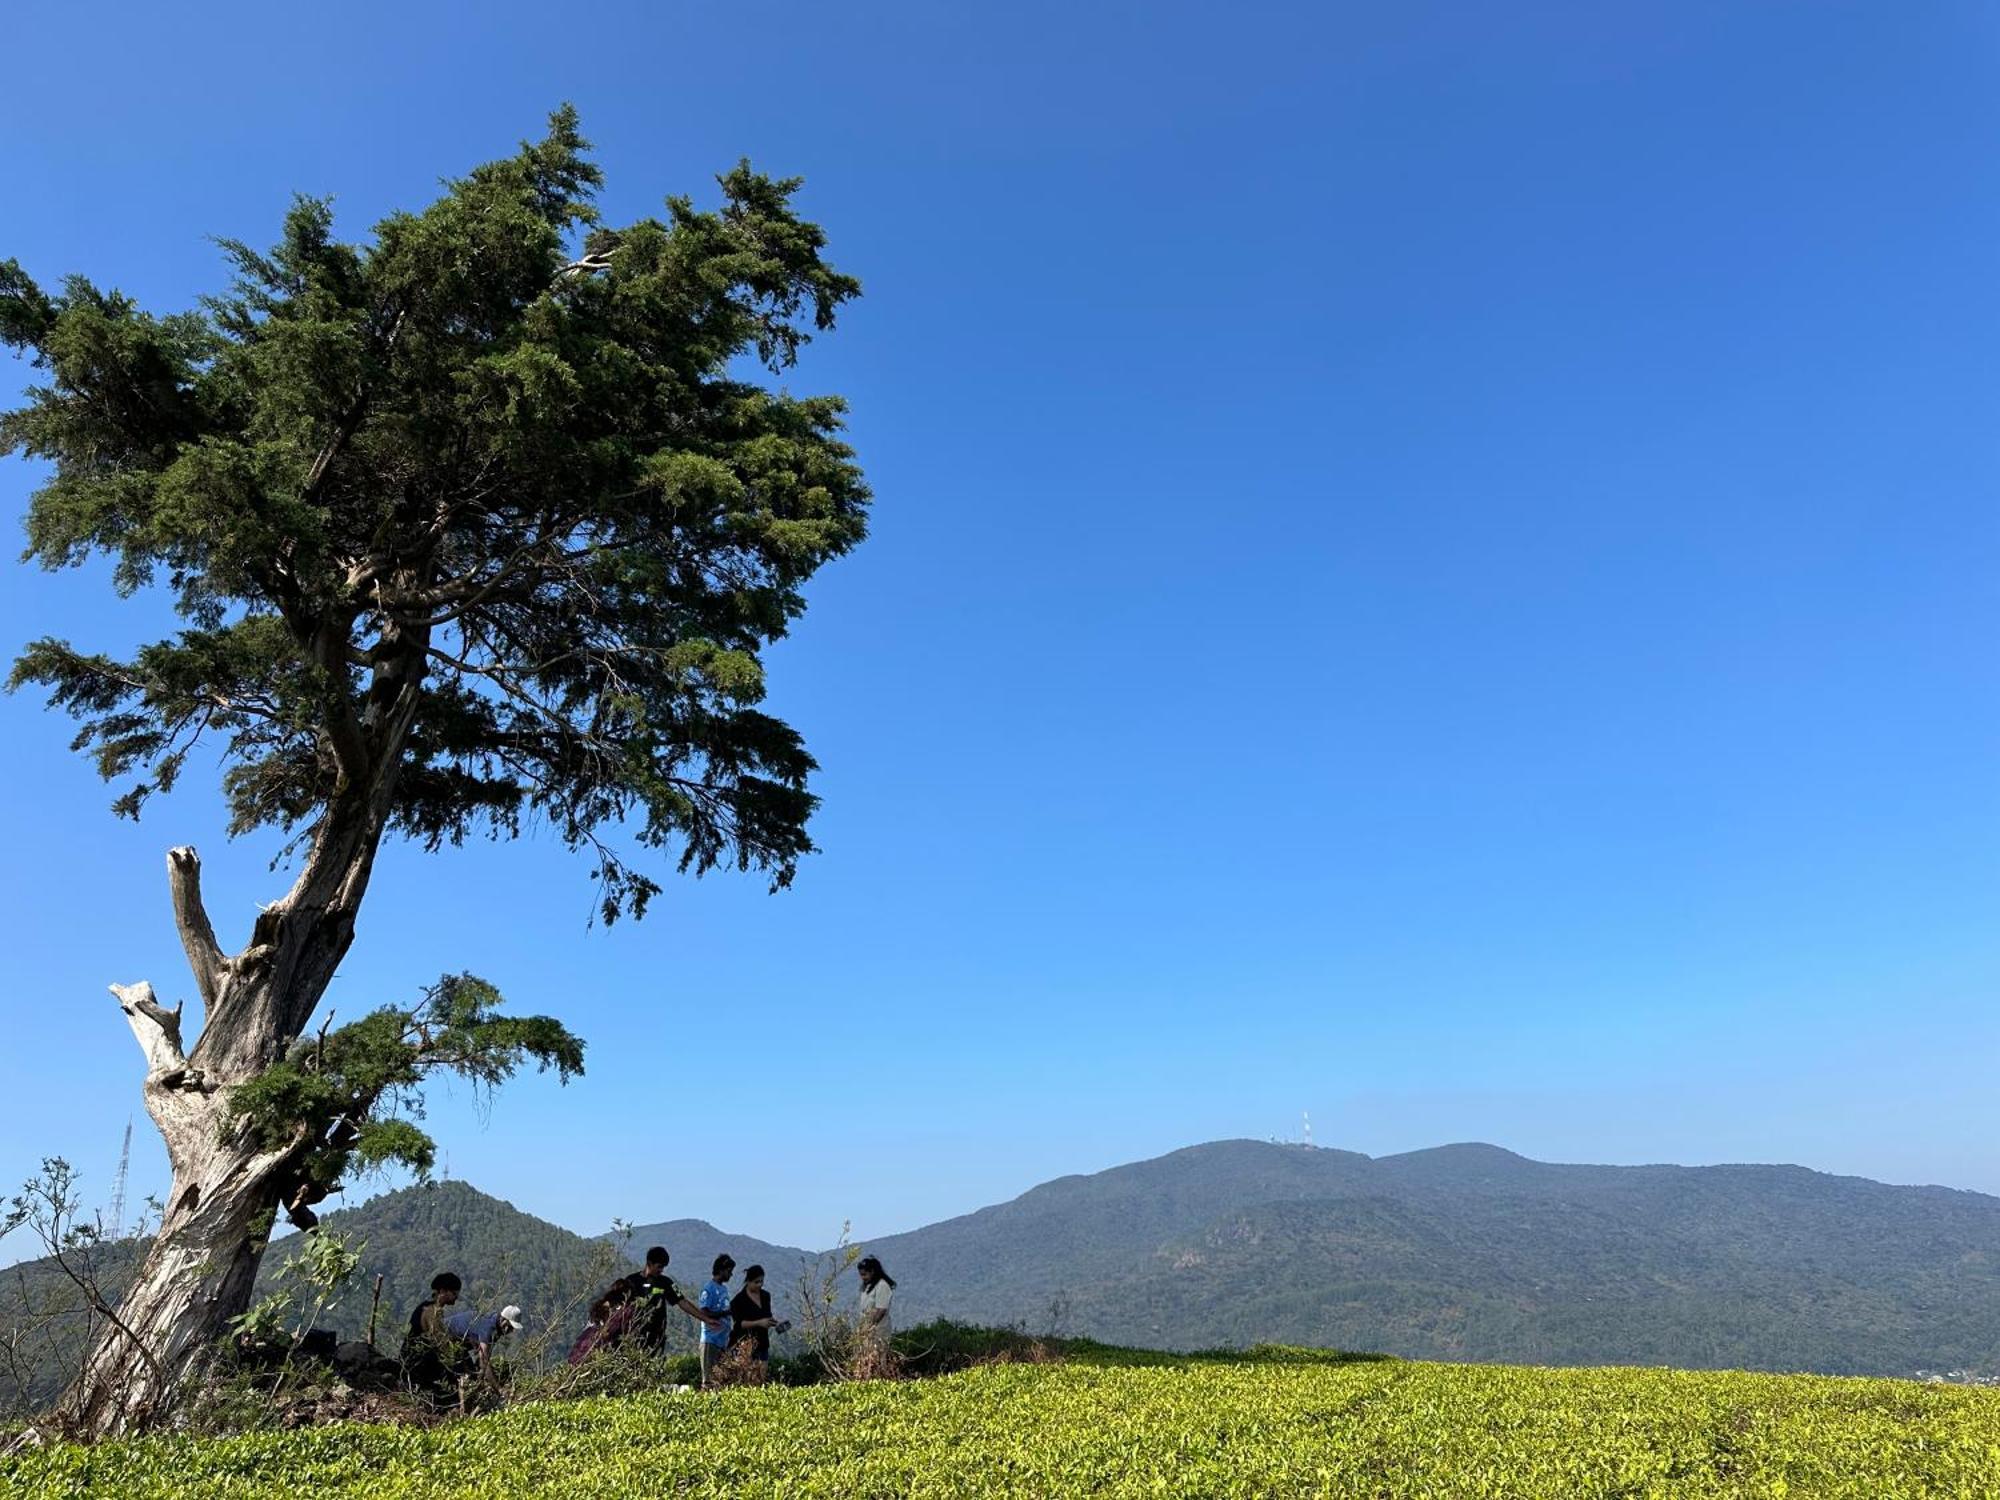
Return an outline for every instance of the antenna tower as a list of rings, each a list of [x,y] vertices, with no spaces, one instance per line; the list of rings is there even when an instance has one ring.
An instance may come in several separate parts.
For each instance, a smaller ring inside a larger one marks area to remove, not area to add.
[[[114,1180],[109,1210],[110,1228],[110,1238],[114,1240],[122,1238],[123,1233],[130,1150],[132,1135],[132,1121],[129,1115],[124,1134],[119,1163]]]
[[[1303,1144],[1310,1148],[1313,1143],[1309,1112],[1302,1110],[1303,1138]]]

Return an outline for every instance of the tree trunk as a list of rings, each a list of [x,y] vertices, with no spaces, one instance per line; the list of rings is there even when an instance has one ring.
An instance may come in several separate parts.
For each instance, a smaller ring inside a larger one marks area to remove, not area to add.
[[[305,1140],[268,1150],[228,1114],[232,1090],[281,1058],[312,1015],[352,937],[352,911],[371,865],[375,839],[366,837],[336,846],[321,842],[288,898],[260,914],[249,946],[233,957],[222,954],[200,900],[198,860],[192,848],[169,851],[169,871],[176,919],[206,1014],[201,1039],[183,1052],[180,1009],[158,1006],[149,983],[111,987],[147,1060],[144,1101],[169,1151],[173,1182],[159,1231],[114,1316],[99,1335],[60,1411],[73,1431],[90,1437],[142,1430],[166,1417],[233,1318],[246,1310],[273,1218]]]
[[[147,1060],[144,1100],[169,1149],[173,1184],[160,1231],[116,1315],[92,1348],[64,1406],[76,1431],[93,1436],[138,1430],[163,1417],[230,1321],[247,1308],[274,1212],[310,1139],[267,1151],[228,1115],[230,1093],[281,1059],[308,1024],[347,952],[394,798],[403,752],[421,698],[428,626],[384,626],[378,660],[358,722],[349,720],[342,695],[330,751],[342,774],[320,814],[302,869],[284,898],[259,912],[248,946],[232,956],[222,950],[201,899],[199,858],[191,847],[169,850],[168,873],[175,921],[204,1010],[201,1036],[183,1052],[180,1006],[169,1012],[155,1002],[150,984],[111,987]],[[346,625],[311,638],[344,689]]]
[[[92,1348],[62,1409],[66,1424],[84,1435],[105,1436],[142,1429],[166,1417],[227,1331],[228,1321],[247,1308],[277,1197],[284,1154],[256,1151],[234,1130],[224,1139],[220,1091],[181,1099],[161,1126],[174,1167],[171,1191],[160,1229],[111,1322]]]

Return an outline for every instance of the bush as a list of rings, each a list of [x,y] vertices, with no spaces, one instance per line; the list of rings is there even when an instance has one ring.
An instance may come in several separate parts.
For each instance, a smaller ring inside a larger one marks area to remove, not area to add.
[[[51,1448],[0,1459],[0,1493],[151,1500],[366,1496],[393,1493],[411,1500],[480,1495],[674,1495],[684,1500],[922,1494],[936,1500],[1097,1495],[1562,1497],[1566,1500],[1715,1500],[1748,1495],[1893,1500],[2000,1494],[2000,1391],[1894,1381],[1632,1369],[1544,1369],[1237,1356],[1121,1363],[987,1364],[945,1380],[853,1383],[804,1389],[532,1404],[435,1428],[347,1425],[208,1441],[161,1439]],[[975,1359],[1010,1347],[966,1334],[954,1353]]]
[[[1052,1363],[1063,1357],[1063,1341],[1030,1336],[1018,1330],[990,1328],[943,1318],[907,1329],[896,1335],[892,1343],[904,1374],[920,1377],[936,1376],[984,1365],[1007,1363]]]

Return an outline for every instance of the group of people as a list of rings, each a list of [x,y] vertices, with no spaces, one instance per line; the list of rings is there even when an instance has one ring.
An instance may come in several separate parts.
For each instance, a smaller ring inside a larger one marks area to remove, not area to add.
[[[521,1327],[523,1315],[519,1306],[508,1304],[495,1313],[482,1314],[456,1305],[464,1284],[458,1274],[446,1271],[432,1278],[430,1299],[413,1310],[401,1353],[405,1383],[418,1388],[438,1388],[459,1379],[490,1374],[493,1348],[503,1336]]]
[[[702,1384],[711,1384],[715,1367],[733,1349],[748,1344],[750,1359],[768,1362],[771,1334],[790,1325],[774,1318],[763,1266],[745,1267],[740,1290],[732,1294],[728,1285],[736,1269],[733,1258],[725,1254],[714,1259],[710,1278],[693,1301],[666,1275],[670,1257],[665,1247],[655,1246],[648,1249],[643,1271],[618,1279],[590,1309],[589,1323],[570,1350],[569,1363],[578,1365],[593,1354],[632,1339],[647,1353],[664,1352],[669,1309],[679,1310],[700,1325],[698,1348]]]
[[[737,1351],[754,1364],[769,1366],[772,1334],[786,1331],[790,1322],[775,1318],[763,1266],[743,1267],[740,1287],[732,1292],[729,1285],[737,1267],[727,1253],[714,1259],[709,1280],[691,1300],[667,1274],[670,1257],[664,1246],[648,1248],[643,1270],[619,1278],[590,1306],[588,1324],[573,1344],[567,1360],[577,1366],[598,1352],[630,1343],[649,1355],[665,1353],[670,1310],[682,1312],[697,1324],[701,1383],[714,1385],[719,1365]],[[486,1315],[456,1305],[464,1284],[457,1274],[445,1271],[432,1279],[430,1299],[412,1311],[403,1350],[404,1377],[414,1386],[429,1387],[489,1374],[495,1344],[522,1324],[522,1309],[511,1304]],[[855,1264],[861,1280],[860,1329],[866,1337],[886,1346],[892,1334],[891,1310],[895,1285],[876,1256],[867,1255]]]

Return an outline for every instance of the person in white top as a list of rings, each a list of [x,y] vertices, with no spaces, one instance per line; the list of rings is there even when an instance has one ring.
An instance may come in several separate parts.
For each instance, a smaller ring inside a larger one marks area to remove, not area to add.
[[[869,1254],[856,1263],[862,1286],[860,1307],[862,1333],[882,1346],[888,1346],[893,1332],[890,1313],[896,1282],[888,1276],[878,1258]]]

